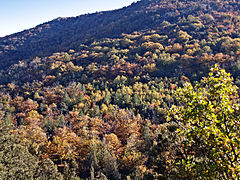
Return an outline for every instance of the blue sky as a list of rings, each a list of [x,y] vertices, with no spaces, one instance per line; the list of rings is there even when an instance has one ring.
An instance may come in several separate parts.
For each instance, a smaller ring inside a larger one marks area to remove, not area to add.
[[[34,27],[39,24],[49,21],[58,17],[67,17],[76,16],[87,13],[93,13],[97,11],[109,10],[116,9],[126,6],[130,5],[132,2],[136,2],[138,0],[0,0],[0,37]]]

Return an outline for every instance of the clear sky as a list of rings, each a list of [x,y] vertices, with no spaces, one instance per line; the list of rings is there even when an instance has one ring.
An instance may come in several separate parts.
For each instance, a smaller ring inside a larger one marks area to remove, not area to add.
[[[66,17],[77,16],[83,14],[89,13],[93,13],[97,11],[110,10],[117,9],[126,6],[130,5],[132,2],[136,2],[138,0],[0,0],[0,37],[34,27],[42,23],[49,21],[58,17]]]

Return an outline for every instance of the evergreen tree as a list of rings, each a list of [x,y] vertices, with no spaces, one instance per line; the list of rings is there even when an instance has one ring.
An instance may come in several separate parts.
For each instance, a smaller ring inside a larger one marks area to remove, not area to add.
[[[22,145],[21,145],[19,137],[11,131],[13,130],[13,126],[2,121],[0,124],[0,179],[40,179],[62,179],[61,175],[58,171],[56,167],[51,160],[47,159],[40,162],[38,158],[29,153],[28,149]]]

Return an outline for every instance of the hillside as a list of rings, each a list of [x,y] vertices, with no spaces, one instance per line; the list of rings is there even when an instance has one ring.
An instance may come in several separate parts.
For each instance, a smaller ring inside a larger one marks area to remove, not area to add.
[[[110,37],[118,37],[123,33],[131,33],[135,31],[145,30],[160,27],[163,21],[167,21],[171,23],[175,23],[180,19],[178,18],[186,17],[190,14],[196,16],[210,12],[210,14],[217,12],[236,12],[238,14],[238,8],[239,4],[234,1],[209,1],[205,0],[199,1],[183,1],[143,0],[142,1],[135,3],[130,6],[117,10],[83,15],[72,18],[59,18],[25,31],[1,38],[0,39],[0,67],[6,67],[19,61],[25,59],[33,58],[37,56],[46,56],[55,52],[68,50],[71,48],[75,49],[82,43],[89,43],[96,39]]]
[[[238,179],[240,175],[240,100],[239,96],[240,78],[240,5],[237,1],[193,0],[181,0],[175,1],[167,0],[143,0],[118,10],[84,15],[73,18],[59,18],[32,29],[8,36],[0,39],[1,54],[0,61],[0,179],[88,179],[116,180],[121,179]]]

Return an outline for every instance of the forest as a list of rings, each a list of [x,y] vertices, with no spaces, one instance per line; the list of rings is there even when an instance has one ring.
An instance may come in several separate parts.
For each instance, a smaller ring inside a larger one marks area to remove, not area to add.
[[[143,0],[118,10],[83,15],[73,18],[60,18],[19,33],[0,38],[0,179],[98,179],[102,180],[139,179],[240,179],[240,100],[239,96],[240,76],[240,2],[233,0],[177,0]]]

